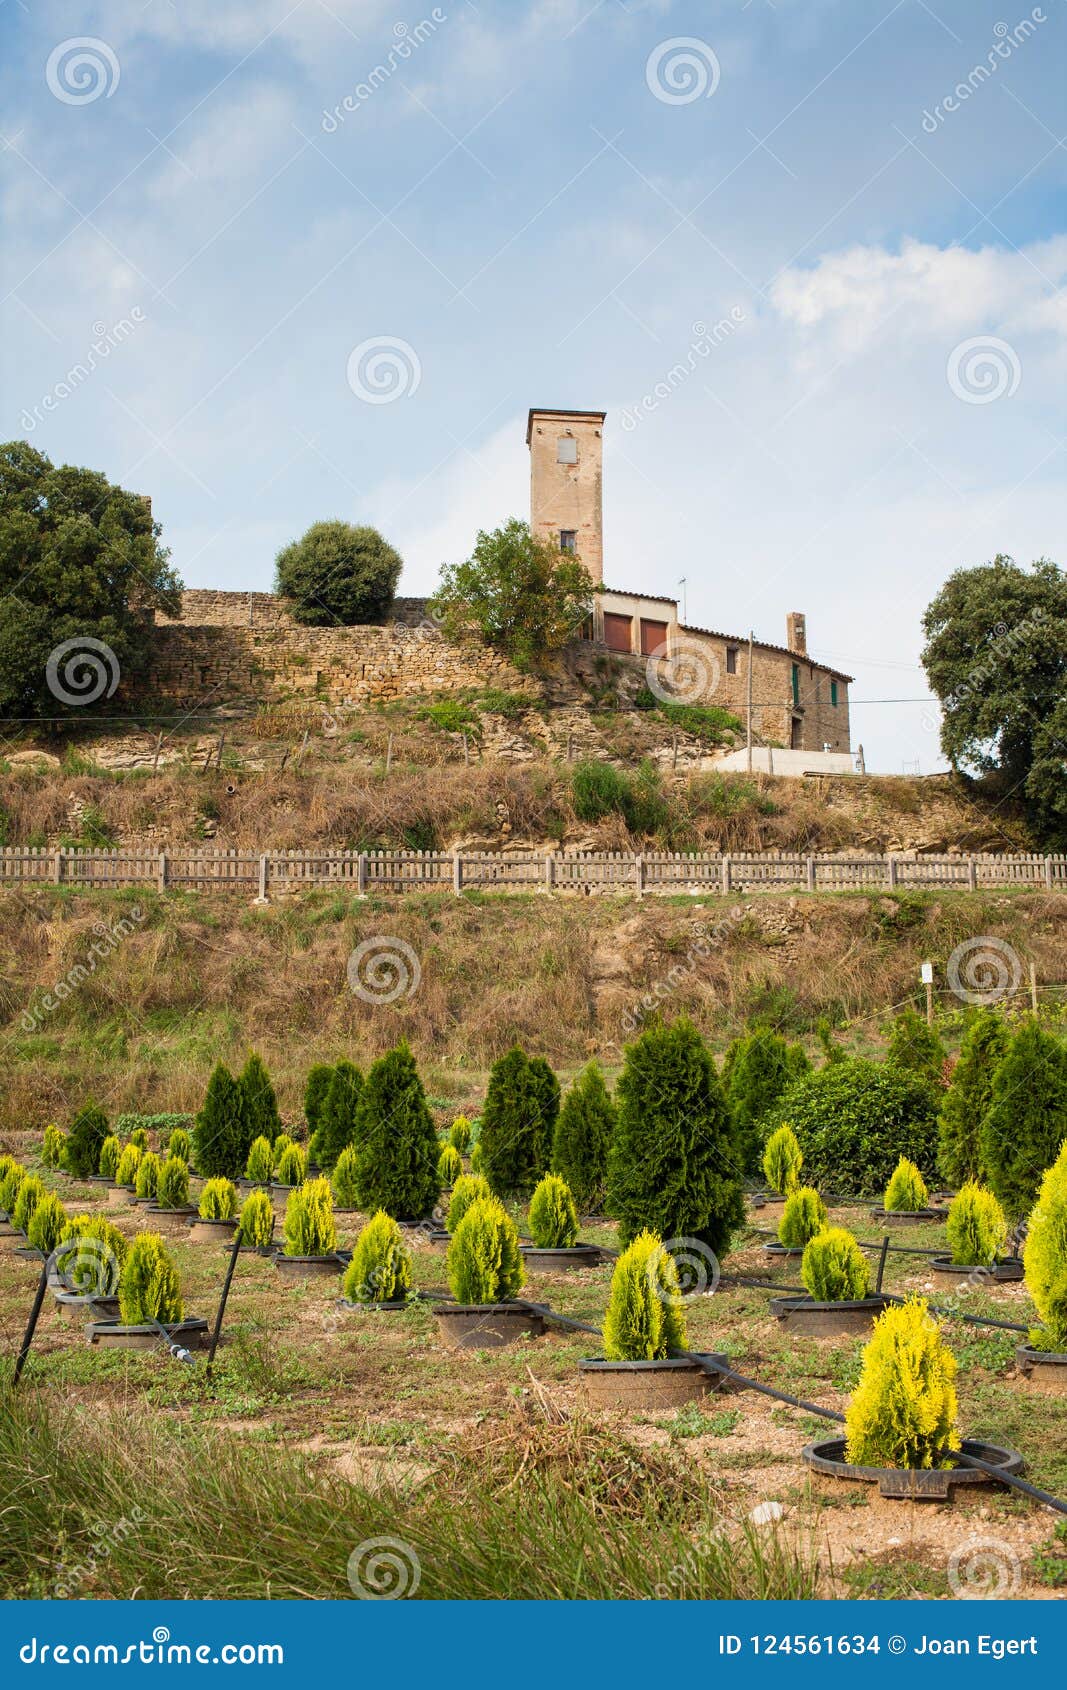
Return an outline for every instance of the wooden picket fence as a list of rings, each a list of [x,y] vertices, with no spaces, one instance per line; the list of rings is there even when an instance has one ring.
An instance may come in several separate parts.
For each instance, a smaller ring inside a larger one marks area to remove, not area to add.
[[[733,892],[937,888],[978,891],[1008,887],[1067,892],[1067,855],[997,854],[923,856],[762,853],[528,853],[308,850],[260,853],[241,850],[146,850],[16,847],[0,849],[0,885],[66,884],[89,888],[138,887],[205,891],[254,889],[257,899],[266,901],[271,890],[290,891],[306,886],[343,886],[363,895],[373,892],[399,894],[413,890],[602,891],[630,894],[692,892],[729,895]]]

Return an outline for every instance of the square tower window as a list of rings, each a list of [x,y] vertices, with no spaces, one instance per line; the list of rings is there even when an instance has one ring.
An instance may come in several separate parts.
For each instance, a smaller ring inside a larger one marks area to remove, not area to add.
[[[569,530],[564,530],[560,532],[560,548],[561,552],[573,554],[576,552],[577,531]]]
[[[571,465],[578,463],[578,446],[577,439],[572,436],[566,436],[557,438],[557,463]]]

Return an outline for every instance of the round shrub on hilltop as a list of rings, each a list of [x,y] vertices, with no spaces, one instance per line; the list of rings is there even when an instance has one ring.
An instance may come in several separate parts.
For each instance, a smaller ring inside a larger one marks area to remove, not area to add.
[[[353,525],[339,520],[322,520],[311,525],[302,538],[281,549],[276,558],[276,591],[286,599],[294,620],[308,626],[333,627],[380,623],[388,613],[403,564],[400,555],[373,527]]]
[[[646,1230],[667,1241],[696,1239],[719,1257],[724,1256],[745,1212],[736,1130],[708,1048],[693,1024],[683,1017],[669,1028],[652,1025],[626,1048],[624,1067],[616,1088],[618,1119],[609,1159],[608,1212],[619,1222],[619,1241],[624,1247]]]
[[[937,1136],[936,1102],[928,1085],[906,1072],[863,1060],[849,1060],[830,1064],[798,1081],[786,1093],[763,1124],[768,1134],[782,1124],[791,1124],[803,1152],[805,1177],[826,1193],[880,1198],[903,1153],[923,1170],[932,1171],[936,1162]]]

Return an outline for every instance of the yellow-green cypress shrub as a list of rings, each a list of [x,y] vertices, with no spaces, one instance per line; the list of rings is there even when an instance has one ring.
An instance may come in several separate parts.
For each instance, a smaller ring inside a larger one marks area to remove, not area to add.
[[[175,1127],[171,1132],[168,1139],[166,1149],[168,1158],[179,1158],[188,1164],[191,1157],[191,1138],[189,1133],[185,1128]]]
[[[447,1230],[453,1234],[470,1206],[477,1200],[492,1196],[488,1181],[478,1173],[460,1175],[453,1188],[446,1219]]]
[[[169,1209],[183,1209],[189,1204],[190,1178],[188,1163],[176,1156],[169,1156],[160,1168],[157,1187],[157,1202],[159,1206]]]
[[[883,1205],[886,1212],[916,1212],[928,1207],[928,1189],[917,1165],[902,1155],[885,1189]]]
[[[62,1231],[57,1257],[57,1267],[65,1283],[74,1291],[83,1295],[112,1296],[117,1293],[122,1267],[128,1254],[129,1246],[127,1239],[106,1217],[83,1214],[69,1220]]]
[[[974,1181],[968,1181],[961,1188],[949,1207],[946,1229],[953,1264],[961,1266],[989,1266],[996,1262],[1004,1248],[1008,1231],[1006,1218],[994,1194]]]
[[[577,1240],[579,1226],[577,1211],[572,1194],[565,1181],[555,1174],[546,1174],[533,1191],[529,1207],[528,1220],[531,1235],[535,1244],[543,1249],[571,1248]]]
[[[65,1159],[66,1135],[56,1124],[50,1123],[45,1126],[43,1137],[41,1159],[43,1167],[53,1171],[62,1167]]]
[[[290,1143],[282,1152],[277,1162],[277,1179],[279,1184],[296,1187],[304,1182],[307,1172],[307,1154],[299,1144]]]
[[[50,1256],[58,1244],[67,1221],[66,1209],[54,1193],[47,1193],[36,1205],[27,1230],[27,1242],[46,1257]]]
[[[139,1146],[130,1141],[122,1150],[115,1172],[115,1184],[127,1187],[136,1187],[136,1178],[143,1153]]]
[[[778,1242],[786,1248],[801,1249],[826,1225],[827,1217],[826,1207],[819,1193],[811,1187],[799,1187],[787,1197],[780,1219],[778,1231]]]
[[[801,1280],[811,1297],[817,1301],[834,1302],[863,1299],[868,1295],[871,1283],[871,1270],[867,1259],[851,1233],[843,1227],[828,1226],[811,1238],[805,1248],[801,1263]]]
[[[784,1124],[771,1134],[764,1151],[762,1163],[764,1175],[771,1189],[780,1194],[789,1194],[797,1185],[803,1158],[801,1148],[791,1126]]]
[[[605,1357],[609,1360],[628,1361],[665,1359],[671,1351],[685,1350],[687,1343],[686,1323],[675,1261],[656,1234],[647,1231],[640,1233],[620,1255],[614,1269],[603,1331]]]
[[[242,1245],[258,1248],[265,1248],[271,1244],[275,1222],[273,1205],[269,1196],[264,1190],[250,1192],[240,1210],[238,1229]]]
[[[477,1199],[467,1210],[450,1240],[447,1257],[447,1275],[454,1299],[461,1304],[495,1304],[513,1298],[524,1282],[525,1276],[516,1227],[499,1200],[491,1196]]]
[[[237,1190],[233,1183],[224,1177],[220,1176],[206,1181],[201,1191],[198,1206],[198,1213],[201,1219],[232,1219],[237,1213]]]
[[[306,1182],[293,1190],[288,1197],[284,1223],[285,1255],[298,1257],[329,1256],[337,1250],[337,1239],[330,1184],[328,1178],[320,1177]]]
[[[250,1147],[245,1169],[245,1177],[256,1184],[265,1185],[271,1183],[275,1159],[275,1152],[269,1139],[261,1135],[254,1140]]]
[[[122,1147],[119,1138],[113,1134],[106,1138],[101,1148],[99,1163],[99,1171],[101,1175],[114,1182],[116,1178],[117,1170],[122,1153]]]
[[[135,1180],[135,1194],[139,1199],[157,1200],[161,1162],[159,1157],[155,1152],[147,1151],[141,1155],[137,1168]]]
[[[404,1242],[399,1224],[380,1209],[359,1233],[343,1282],[343,1294],[351,1302],[400,1302],[407,1298],[412,1283],[411,1256]]]
[[[453,1148],[462,1154],[466,1153],[471,1143],[472,1131],[471,1124],[467,1116],[460,1114],[453,1122],[449,1131],[448,1141]]]
[[[347,1145],[340,1153],[332,1171],[331,1178],[332,1188],[337,1205],[343,1209],[358,1209],[360,1205],[358,1177],[358,1157],[354,1145]]]
[[[846,1457],[852,1463],[879,1468],[918,1470],[952,1466],[952,1454],[961,1447],[957,1430],[956,1363],[923,1299],[917,1298],[888,1308],[876,1321],[872,1338],[864,1348],[860,1381],[846,1413]]]
[[[442,1146],[439,1154],[437,1168],[439,1181],[442,1187],[452,1187],[463,1174],[463,1167],[462,1158],[459,1151],[448,1142]]]
[[[19,1232],[27,1233],[30,1222],[38,1205],[47,1195],[47,1190],[38,1176],[29,1173],[23,1180],[19,1188],[14,1207],[11,1213],[12,1223]]]
[[[154,1320],[164,1325],[179,1323],[183,1316],[183,1305],[178,1274],[174,1262],[157,1234],[145,1232],[134,1237],[121,1273],[119,1288],[120,1319],[124,1325],[142,1325]]]
[[[1043,1325],[1030,1333],[1029,1340],[1033,1347],[1059,1353],[1067,1352],[1067,1146],[1065,1142],[1056,1161],[1043,1176],[1037,1201],[1030,1217],[1024,1252],[1024,1268],[1027,1287]]]
[[[0,1180],[0,1209],[12,1219],[22,1185],[29,1176],[28,1170],[21,1164],[8,1157],[9,1167]]]

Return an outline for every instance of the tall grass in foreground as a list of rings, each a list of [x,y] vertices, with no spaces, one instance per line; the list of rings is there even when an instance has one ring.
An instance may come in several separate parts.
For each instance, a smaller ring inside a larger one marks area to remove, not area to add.
[[[694,1482],[676,1496],[628,1491],[618,1507],[576,1475],[574,1485],[540,1473],[504,1487],[462,1462],[445,1465],[425,1487],[370,1494],[301,1457],[203,1427],[135,1419],[110,1410],[50,1407],[39,1397],[0,1392],[0,1597],[28,1597],[337,1599],[351,1596],[346,1574],[349,1555],[365,1540],[385,1536],[409,1546],[421,1564],[418,1598],[435,1599],[799,1598],[816,1594],[815,1557],[749,1525],[731,1527],[715,1515],[715,1500]]]

